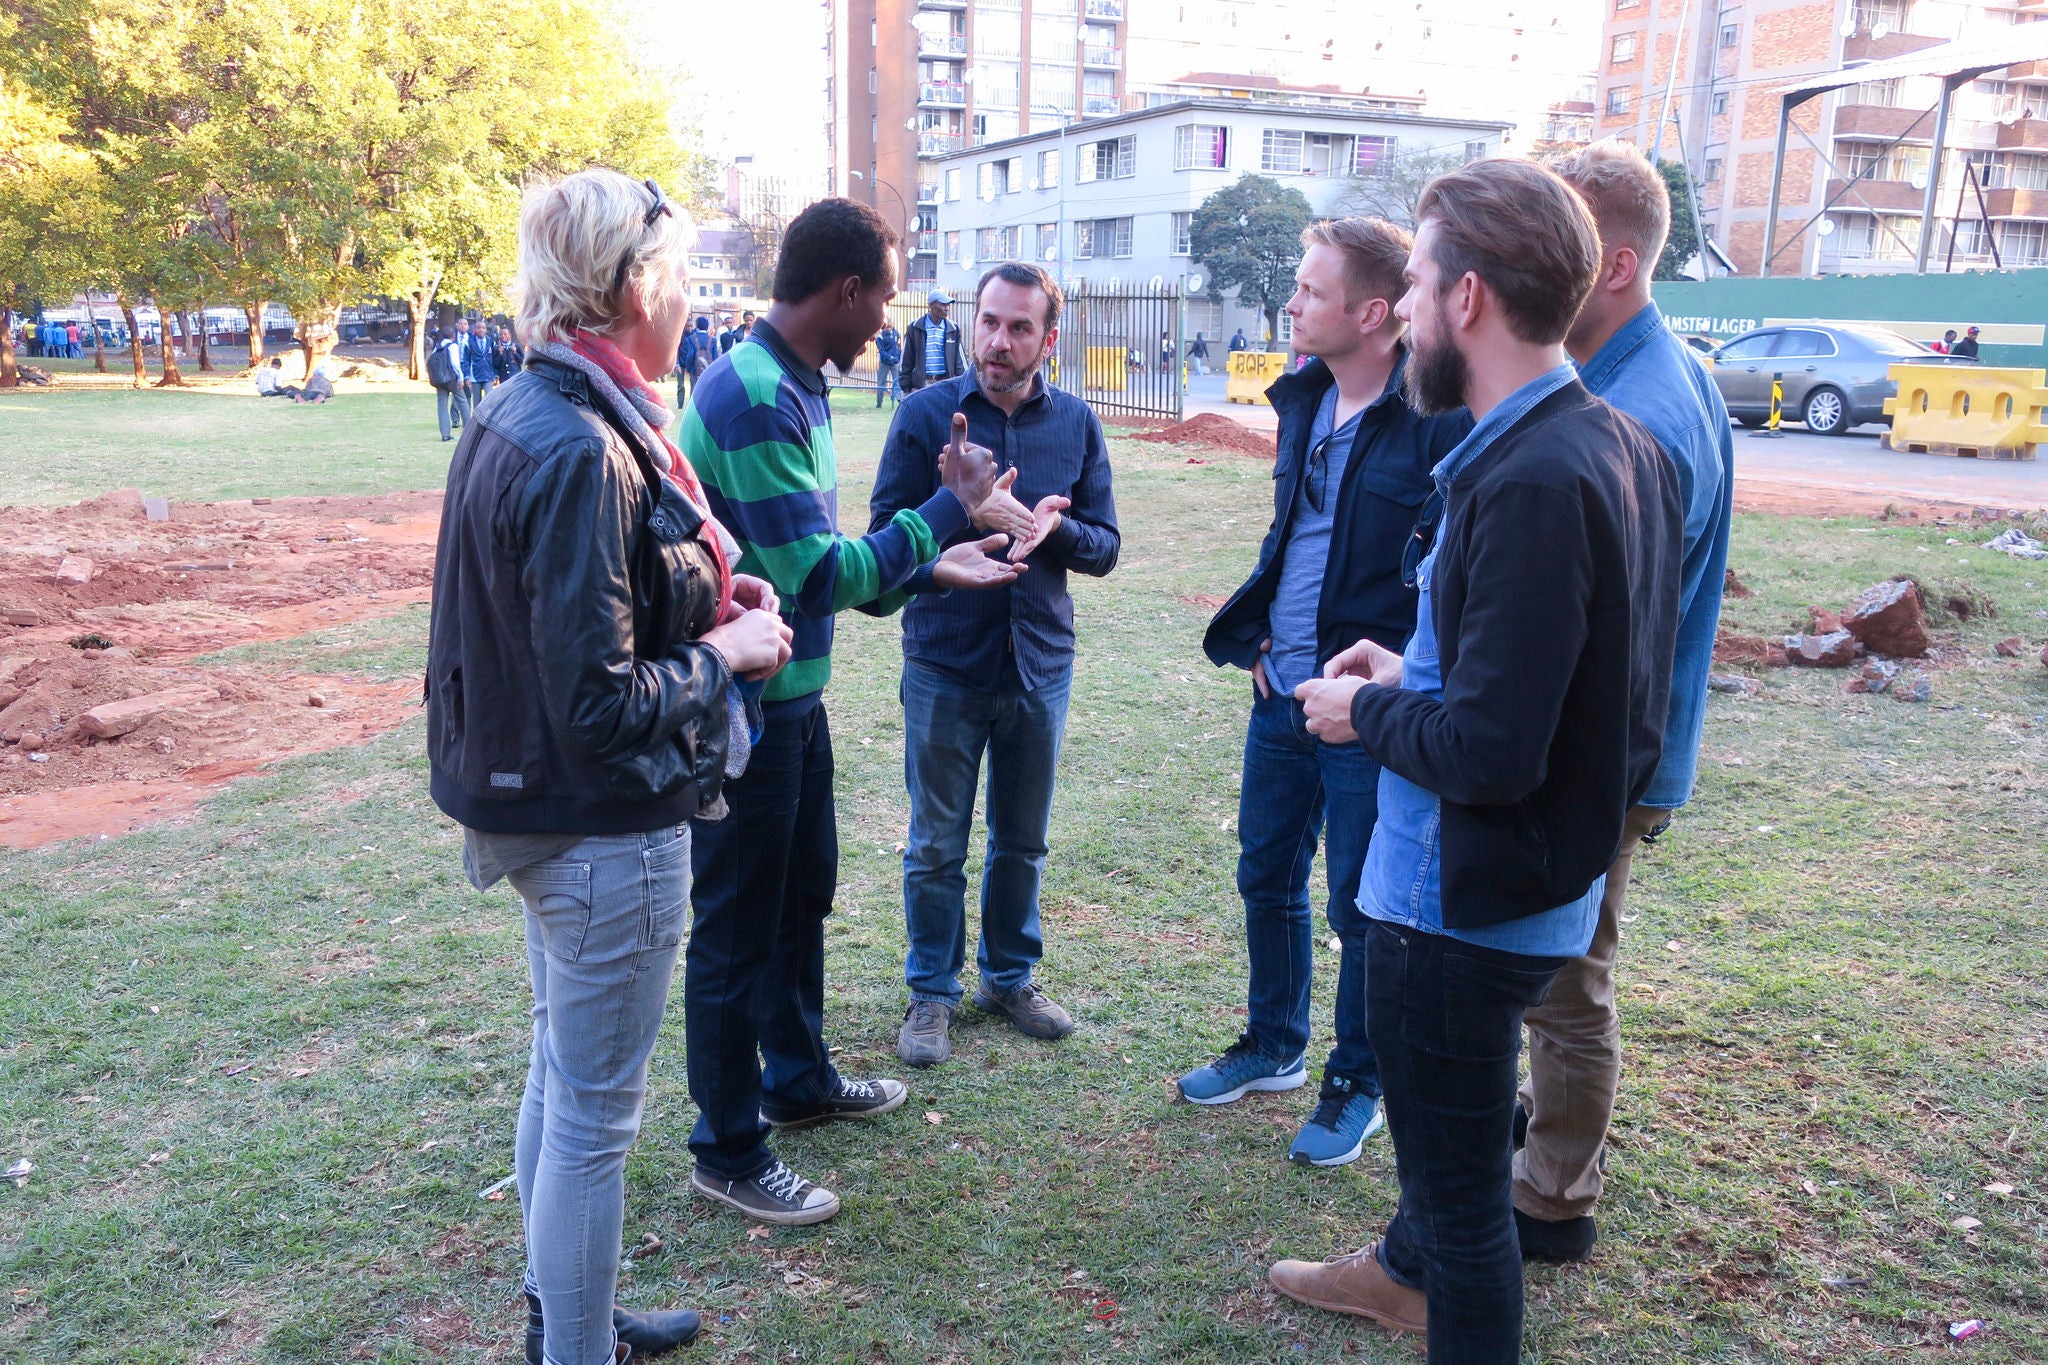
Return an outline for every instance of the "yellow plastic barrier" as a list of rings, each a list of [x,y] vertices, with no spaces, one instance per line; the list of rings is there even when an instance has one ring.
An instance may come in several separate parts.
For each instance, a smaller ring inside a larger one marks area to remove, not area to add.
[[[2043,423],[2043,409],[2048,400],[2044,370],[1897,363],[1888,372],[1896,387],[1896,396],[1885,401],[1884,411],[1893,421],[1882,442],[1887,449],[1994,459],[2034,459],[2037,445],[2048,442],[2048,426]]]
[[[1085,387],[1090,390],[1124,392],[1128,385],[1127,351],[1122,347],[1089,346],[1085,353]]]
[[[1237,351],[1228,356],[1226,397],[1229,402],[1263,405],[1269,405],[1265,391],[1275,379],[1287,372],[1291,358],[1287,352],[1267,352]]]

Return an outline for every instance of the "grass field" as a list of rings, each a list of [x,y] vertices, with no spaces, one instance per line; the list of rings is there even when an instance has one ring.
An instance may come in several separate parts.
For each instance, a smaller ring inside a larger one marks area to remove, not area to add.
[[[1761,697],[1712,698],[1698,796],[1671,837],[1640,858],[1620,980],[1627,1059],[1597,1256],[1587,1267],[1529,1270],[1528,1359],[1547,1362],[1901,1361],[1949,1348],[1948,1323],[1982,1317],[1992,1330],[1957,1349],[1978,1361],[2048,1361],[2048,955],[2041,930],[2048,877],[2048,672],[2030,657],[2048,634],[2048,568],[1946,543],[1949,531],[1882,524],[1741,518],[1732,561],[1756,596],[1727,604],[1731,626],[1774,632],[1892,572],[1968,584],[1997,602],[1999,617],[1939,627],[1969,652],[1936,673],[1930,705],[1839,694],[1840,674],[1773,672]],[[231,789],[187,822],[120,839],[0,855],[0,1162],[36,1161],[25,1188],[0,1187],[0,1360],[137,1361],[505,1360],[513,1356],[520,1254],[516,1200],[478,1201],[508,1170],[526,1043],[520,921],[509,893],[473,894],[458,874],[456,833],[428,803],[418,721],[365,748],[293,761]],[[690,1196],[680,1006],[658,1046],[646,1127],[628,1167],[627,1242],[665,1241],[622,1282],[628,1302],[701,1306],[713,1326],[688,1361],[1414,1361],[1369,1326],[1272,1300],[1262,1276],[1273,1258],[1348,1250],[1375,1234],[1393,1207],[1392,1146],[1379,1138],[1350,1169],[1303,1171],[1282,1160],[1310,1091],[1202,1111],[1173,1104],[1170,1078],[1235,1036],[1245,991],[1233,830],[1247,683],[1201,660],[1202,596],[1235,587],[1270,516],[1269,466],[1117,439],[1113,445],[1126,554],[1112,578],[1077,582],[1080,653],[1045,890],[1046,983],[1083,1027],[1052,1046],[964,1014],[951,1065],[913,1078],[911,1104],[882,1122],[789,1135],[779,1152],[847,1200],[834,1223],[766,1235]],[[73,499],[125,484],[190,497],[437,486],[446,449],[414,397],[291,410],[219,394],[0,395],[0,437],[35,456],[0,467],[0,503]],[[848,615],[830,697],[839,766],[843,882],[830,940],[828,1034],[848,1075],[899,1074],[892,1043],[902,1004],[898,852],[906,821],[894,625]],[[263,651],[332,668],[417,667],[423,611]],[[857,528],[883,427],[858,401],[842,408],[843,519]],[[1318,953],[1316,1057],[1327,1050],[1335,955]],[[1994,659],[1994,640],[2025,636],[2022,661]]]

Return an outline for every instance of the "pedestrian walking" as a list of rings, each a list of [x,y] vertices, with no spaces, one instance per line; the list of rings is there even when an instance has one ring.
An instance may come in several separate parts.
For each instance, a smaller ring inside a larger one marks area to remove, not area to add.
[[[902,392],[897,383],[902,357],[902,339],[892,323],[887,323],[876,337],[875,345],[877,356],[876,405],[880,409],[885,395],[893,402],[901,403]]]
[[[426,378],[435,391],[436,410],[441,440],[447,442],[453,439],[453,431],[461,428],[466,410],[463,399],[462,360],[455,333],[437,333],[425,361]]]
[[[1980,327],[1970,324],[1962,338],[1954,343],[1951,352],[1954,356],[1970,358],[1974,360],[1979,358],[1979,343]]]
[[[1206,377],[1209,354],[1209,345],[1199,330],[1188,347],[1188,359],[1197,377]]]

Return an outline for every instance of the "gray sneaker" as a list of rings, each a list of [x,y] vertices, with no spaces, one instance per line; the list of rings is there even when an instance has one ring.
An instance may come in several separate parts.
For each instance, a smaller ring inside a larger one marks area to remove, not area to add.
[[[954,1007],[937,1001],[916,1000],[911,1003],[899,1032],[897,1047],[899,1058],[909,1065],[917,1067],[933,1066],[950,1058],[949,1030],[956,1012]]]
[[[724,1180],[695,1167],[690,1178],[693,1189],[700,1195],[733,1208],[754,1219],[783,1226],[806,1226],[831,1219],[840,1209],[839,1197],[803,1179],[777,1159],[748,1181]]]
[[[1032,1037],[1051,1040],[1061,1038],[1072,1032],[1075,1026],[1068,1012],[1051,1000],[1035,982],[1028,983],[1007,994],[999,994],[985,983],[978,987],[973,1002],[978,1008],[1007,1016],[1020,1031]]]

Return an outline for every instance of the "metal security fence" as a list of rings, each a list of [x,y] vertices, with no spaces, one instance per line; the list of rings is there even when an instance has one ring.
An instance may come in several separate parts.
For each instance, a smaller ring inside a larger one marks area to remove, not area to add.
[[[1083,282],[1070,289],[1060,322],[1058,343],[1045,369],[1049,383],[1082,397],[1101,414],[1177,420],[1182,418],[1185,377],[1184,297],[1177,288],[1128,290]],[[848,373],[829,372],[833,386],[874,391],[879,368],[872,345]],[[907,302],[893,302],[887,311],[900,335],[927,310],[920,295]],[[973,303],[965,295],[954,304],[953,319],[960,326],[968,364],[972,363]]]

